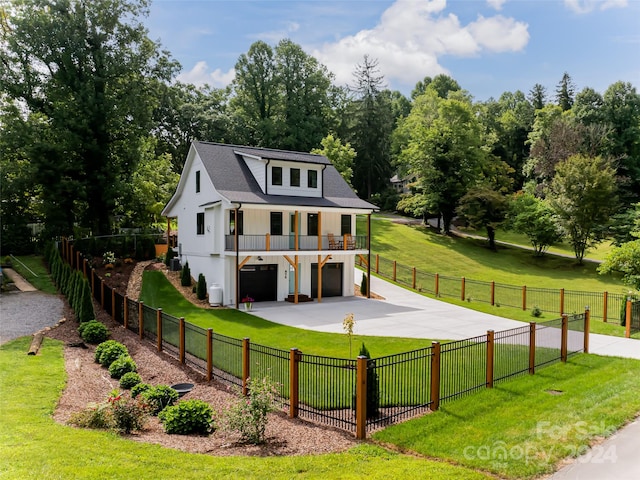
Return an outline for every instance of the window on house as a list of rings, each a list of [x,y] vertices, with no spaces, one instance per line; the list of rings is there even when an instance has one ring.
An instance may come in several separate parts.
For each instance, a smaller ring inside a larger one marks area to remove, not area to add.
[[[283,229],[282,212],[270,212],[270,235],[276,235],[281,236],[283,233]]]
[[[318,214],[314,213],[309,213],[308,216],[307,226],[308,228],[308,233],[306,233],[310,236],[317,236],[318,234]]]
[[[350,234],[352,233],[351,228],[351,215],[341,215],[341,235]]]
[[[243,211],[238,211],[238,220],[236,223],[235,214],[235,210],[231,210],[230,213],[229,229],[229,233],[233,235],[237,229],[238,235],[243,235]]]
[[[307,184],[308,188],[317,188],[317,184],[318,176],[317,177],[318,172],[315,170],[308,170],[308,176],[307,180],[308,180]]]
[[[282,167],[273,166],[272,169],[272,185],[279,186],[283,185],[282,184]]]
[[[290,186],[300,187],[300,169],[296,168],[291,168],[290,171]]]
[[[202,173],[198,170],[195,174],[196,189],[196,193],[199,193],[200,191],[200,173]]]
[[[205,220],[205,216],[204,212],[200,212],[202,213],[197,213],[197,233],[198,235],[202,235],[204,234],[205,226],[204,227]]]

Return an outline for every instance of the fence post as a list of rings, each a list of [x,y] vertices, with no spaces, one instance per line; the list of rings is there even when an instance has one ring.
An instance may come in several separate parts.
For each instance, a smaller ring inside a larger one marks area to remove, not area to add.
[[[432,344],[431,369],[431,387],[430,391],[431,405],[431,410],[434,411],[438,410],[440,398],[440,375],[441,353],[441,346],[439,342],[435,341]]]
[[[139,302],[138,315],[139,334],[139,338],[142,340],[144,336],[144,317],[143,312],[144,302],[140,301],[142,302]]]
[[[212,349],[213,332],[212,328],[208,328],[207,331],[207,370],[206,377],[208,382],[212,379],[213,361],[213,347]]]
[[[105,298],[104,299],[105,294],[104,289],[104,283],[101,279],[100,282],[100,289],[101,293],[100,297],[101,301],[101,309],[104,310]]]
[[[583,349],[584,353],[589,353],[589,343],[590,321],[590,310],[589,306],[586,306],[584,316],[584,340]]]
[[[115,304],[116,294],[115,288],[113,288],[111,292],[111,304],[112,316],[112,320],[116,320],[115,308]]]
[[[536,322],[530,322],[529,325],[529,374],[535,374],[536,340]]]
[[[568,328],[568,317],[565,313],[562,316],[561,340],[561,361],[566,363],[567,359],[567,350]]]
[[[603,322],[607,324],[608,304],[608,293],[606,290],[603,295]]]
[[[465,277],[462,277],[461,280],[461,300],[464,301],[465,299]]]
[[[495,304],[495,281],[492,281],[491,283],[490,302],[493,307]]]
[[[631,334],[631,322],[632,306],[631,297],[627,297],[626,303],[625,314],[625,336],[626,338],[630,338]]]
[[[76,270],[80,270],[81,269],[80,254],[80,250],[76,251]]]
[[[248,393],[248,380],[250,376],[250,339],[246,337],[242,340],[242,394],[246,396]]]
[[[526,290],[526,286],[523,286],[522,289],[522,310],[525,311],[526,311],[527,307]]]
[[[439,294],[439,275],[437,272],[435,275],[435,296],[437,297]]]
[[[162,351],[162,336],[163,338],[162,329],[162,308],[158,308],[157,311],[156,321],[157,325],[156,324],[157,338],[157,351],[160,352]]]
[[[395,259],[393,262],[393,275],[392,277],[394,282],[396,282],[396,278],[397,262]]]
[[[495,334],[494,330],[487,330],[487,350],[486,367],[487,365],[486,374],[486,380],[487,388],[493,388],[494,378],[494,342]]]
[[[83,258],[83,274],[86,279],[87,277],[87,259],[85,258]]]
[[[74,267],[74,246],[72,245],[70,245],[69,255],[68,262],[71,268],[73,269]]]
[[[179,362],[184,365],[185,362],[185,321],[184,317],[180,317],[179,322]]]
[[[367,400],[367,374],[368,358],[365,356],[357,356],[357,372],[356,395],[356,439],[366,439],[366,420],[367,414],[366,410]]]
[[[91,269],[91,292],[93,297],[95,297],[95,275],[93,269]]]
[[[376,265],[375,270],[377,275],[379,272],[379,254],[376,254]]]
[[[565,308],[564,295],[565,293],[564,288],[561,288],[560,291],[560,315],[564,315],[564,306]]]
[[[416,269],[417,268],[413,267],[412,272],[412,287],[415,291],[416,287]]]
[[[123,317],[123,325],[126,330],[128,327],[128,298],[126,294],[124,297],[124,302],[123,309],[124,313]]]
[[[297,348],[290,348],[289,364],[290,382],[289,389],[290,401],[289,418],[294,418],[298,417],[299,395],[299,359],[300,353]]]

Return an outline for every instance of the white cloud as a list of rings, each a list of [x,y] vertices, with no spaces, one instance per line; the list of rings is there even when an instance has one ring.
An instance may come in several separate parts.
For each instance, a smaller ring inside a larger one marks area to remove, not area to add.
[[[506,1],[507,0],[487,0],[488,5],[498,11],[502,9],[502,7]]]
[[[600,10],[606,10],[612,8],[623,8],[628,6],[628,0],[565,0],[565,4],[568,8],[576,13],[581,14],[589,13],[597,9]]]
[[[218,69],[210,71],[208,64],[204,61],[199,61],[190,71],[181,73],[177,76],[177,80],[181,82],[193,84],[197,86],[201,86],[205,84],[218,88],[224,87],[231,83],[235,76],[235,70],[232,68],[225,73]]]
[[[365,54],[379,61],[380,70],[387,80],[409,86],[425,77],[448,72],[439,63],[439,57],[444,55],[461,56],[476,56],[484,51],[495,52],[519,51],[527,45],[529,38],[528,24],[501,15],[485,18],[480,16],[477,20],[463,26],[456,15],[445,13],[446,0],[431,0],[418,2],[414,0],[398,0],[383,13],[379,22],[375,27],[361,31],[315,49],[312,54],[335,74],[338,85],[353,83],[352,75],[356,65],[362,61]]]

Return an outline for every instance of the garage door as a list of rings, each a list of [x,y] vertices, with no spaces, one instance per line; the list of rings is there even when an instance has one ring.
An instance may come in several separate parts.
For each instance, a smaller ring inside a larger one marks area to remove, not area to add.
[[[247,296],[253,298],[255,302],[266,301],[277,301],[277,264],[260,264],[258,265],[246,265],[241,268],[240,275],[240,300]]]
[[[343,263],[326,263],[322,268],[322,297],[343,296]],[[318,264],[316,263],[311,265],[311,290],[312,298],[317,298]]]

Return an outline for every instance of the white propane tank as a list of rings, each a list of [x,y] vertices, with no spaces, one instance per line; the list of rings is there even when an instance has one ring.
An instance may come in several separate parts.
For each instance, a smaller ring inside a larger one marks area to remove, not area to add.
[[[211,306],[221,306],[223,299],[223,292],[222,287],[218,284],[212,284],[209,290],[209,302]]]

